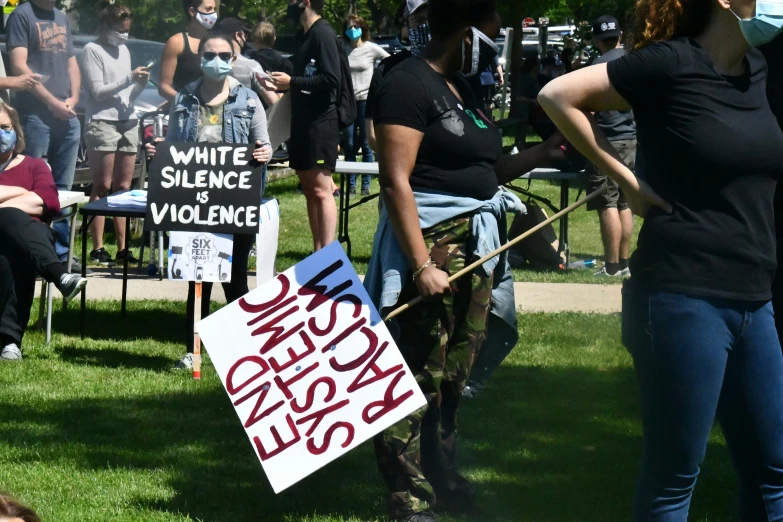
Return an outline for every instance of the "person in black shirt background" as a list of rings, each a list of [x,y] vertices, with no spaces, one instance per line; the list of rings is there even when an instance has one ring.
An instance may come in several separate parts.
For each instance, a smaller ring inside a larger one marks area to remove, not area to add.
[[[276,31],[273,25],[268,22],[260,22],[254,27],[250,38],[257,49],[250,54],[250,57],[258,62],[263,67],[265,72],[269,73],[274,72],[283,72],[289,75],[293,75],[293,65],[291,61],[283,57],[282,54],[273,48],[276,41]]]
[[[337,92],[340,75],[340,52],[337,36],[327,21],[320,18],[325,0],[291,0],[288,9],[288,17],[302,24],[303,28],[296,36],[301,45],[295,56],[293,76],[283,72],[271,72],[273,86],[280,91],[291,90],[292,101],[291,135],[288,145],[291,167],[297,171],[305,196],[315,252],[334,241],[337,222],[337,210],[333,195],[334,185],[331,175],[336,166],[339,138],[339,129],[337,109]]]
[[[648,0],[638,3],[636,51],[609,63],[584,68],[549,83],[538,99],[570,142],[619,184],[634,211],[645,219],[631,263],[632,276],[623,291],[623,341],[633,357],[640,388],[644,437],[642,471],[635,503],[635,521],[686,522],[691,498],[716,415],[720,421],[739,480],[739,521],[783,521],[783,359],[770,303],[772,279],[776,270],[773,196],[783,169],[783,136],[766,98],[767,63],[755,46],[768,42],[783,28],[783,16],[775,13],[776,4],[744,0]],[[634,177],[588,113],[633,108],[639,139],[645,146],[641,160],[644,182]]]
[[[456,469],[457,412],[469,373],[479,351],[491,352],[487,340],[488,325],[502,280],[513,279],[504,258],[499,261],[500,272],[485,266],[454,283],[454,291],[447,278],[476,258],[475,244],[502,242],[506,230],[505,212],[522,202],[497,187],[565,155],[558,138],[511,156],[502,154],[502,136],[482,109],[481,100],[476,100],[465,78],[479,73],[497,56],[496,38],[502,25],[494,0],[429,0],[429,28],[431,39],[420,55],[404,60],[387,74],[375,99],[374,113],[383,204],[366,284],[372,287],[382,273],[381,294],[387,294],[387,281],[397,275],[404,281],[398,304],[419,295],[428,301],[394,321],[390,327],[398,331],[397,343],[429,403],[374,438],[378,466],[389,491],[390,516],[410,522],[435,522],[431,509],[469,509],[474,497],[474,488]],[[383,267],[383,259],[391,256],[403,266]],[[497,329],[510,325],[504,320]],[[394,306],[380,303],[379,308]]]

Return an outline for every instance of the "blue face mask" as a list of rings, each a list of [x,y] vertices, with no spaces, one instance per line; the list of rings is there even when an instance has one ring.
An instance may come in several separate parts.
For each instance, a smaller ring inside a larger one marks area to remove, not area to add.
[[[232,61],[224,61],[217,57],[209,61],[202,57],[201,62],[201,69],[205,75],[211,79],[219,81],[225,80],[231,73],[233,65]]]
[[[783,3],[778,0],[759,0],[756,5],[756,13],[754,17],[747,19],[741,19],[732,9],[731,11],[738,19],[742,33],[747,43],[752,47],[757,47],[773,41],[783,30]]]
[[[0,154],[4,154],[13,151],[17,143],[17,135],[15,131],[11,129],[11,130],[0,129]]]
[[[428,24],[426,23],[413,28],[409,28],[410,52],[415,56],[419,56],[423,52],[431,37]]]
[[[346,30],[346,35],[350,40],[355,41],[359,39],[362,35],[362,28],[352,27]]]

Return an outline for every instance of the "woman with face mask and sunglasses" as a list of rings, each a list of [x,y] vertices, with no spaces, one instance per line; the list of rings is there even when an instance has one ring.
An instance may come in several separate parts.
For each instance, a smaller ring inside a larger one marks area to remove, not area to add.
[[[146,67],[131,68],[131,58],[126,44],[133,16],[127,7],[116,4],[106,4],[100,14],[101,26],[99,39],[85,45],[81,63],[85,86],[88,94],[87,101],[85,137],[93,180],[91,201],[106,197],[112,190],[119,191],[130,189],[139,142],[138,123],[133,104],[134,100],[142,93],[149,79],[150,74]],[[103,246],[104,218],[96,216],[91,225],[93,247],[89,261],[106,266],[113,264],[111,256]],[[125,219],[114,220],[117,244],[121,250],[125,244]],[[138,262],[129,251],[118,251],[117,262]]]
[[[160,80],[158,86],[159,95],[172,102],[179,91],[187,85],[201,77],[200,60],[198,53],[193,51],[198,49],[202,40],[215,25],[218,19],[216,0],[182,0],[184,11],[188,21],[187,29],[170,37],[166,43],[162,54],[160,68]]]
[[[521,201],[498,186],[564,156],[559,143],[554,140],[513,156],[502,156],[502,135],[482,111],[465,78],[480,73],[498,53],[493,40],[499,34],[501,23],[494,0],[429,0],[429,28],[432,38],[421,54],[396,66],[386,77],[376,99],[375,118],[383,204],[365,285],[381,314],[419,295],[428,302],[406,312],[390,324],[400,349],[427,399],[427,405],[375,437],[375,448],[380,470],[389,490],[389,505],[392,518],[413,522],[434,522],[432,509],[469,509],[473,500],[474,488],[455,468],[456,418],[460,400],[479,349],[492,357],[495,368],[516,344],[517,335],[512,276],[505,256],[498,257],[451,285],[448,277],[505,242],[506,212],[521,212]]]
[[[767,65],[757,46],[771,41],[783,29],[783,8],[779,1],[731,0],[642,0],[638,3],[635,51],[612,62],[585,68],[550,82],[539,95],[539,101],[572,144],[620,185],[634,211],[645,218],[623,297],[623,340],[633,357],[639,381],[644,437],[642,469],[635,507],[635,521],[686,521],[692,494],[716,416],[720,422],[739,478],[739,521],[783,521],[783,358],[770,304],[772,280],[776,270],[773,196],[783,169],[783,137],[766,97]],[[633,109],[644,154],[638,159],[645,174],[643,182],[634,177],[589,114],[602,111]]]
[[[172,105],[166,140],[176,142],[255,144],[253,158],[260,163],[267,163],[272,154],[265,112],[257,95],[230,75],[235,56],[232,36],[212,33],[203,40],[199,48],[200,62],[203,78],[191,83],[179,92]],[[222,283],[227,302],[231,302],[248,293],[247,274],[249,252],[255,240],[255,235],[238,235],[233,236],[232,271],[230,283]],[[176,369],[193,369],[193,328],[195,284],[190,282],[187,307],[187,354],[177,363]],[[202,317],[208,316],[212,283],[202,283]],[[152,157],[155,152],[155,144],[147,144],[147,152]],[[263,195],[259,194],[259,204]]]

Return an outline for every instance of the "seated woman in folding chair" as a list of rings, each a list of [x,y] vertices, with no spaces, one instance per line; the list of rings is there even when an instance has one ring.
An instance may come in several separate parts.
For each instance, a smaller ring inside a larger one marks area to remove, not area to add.
[[[48,223],[60,210],[58,195],[50,170],[44,161],[22,155],[20,151],[24,150],[24,137],[17,111],[5,104],[0,104],[0,361],[22,359],[21,343],[28,321],[33,300],[35,276],[39,274],[46,281],[54,284],[68,301],[83,289],[88,280],[75,275],[69,274],[55,253],[53,235]]]

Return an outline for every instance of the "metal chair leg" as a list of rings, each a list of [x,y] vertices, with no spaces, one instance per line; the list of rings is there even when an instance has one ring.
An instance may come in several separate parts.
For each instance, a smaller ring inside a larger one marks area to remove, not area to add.
[[[46,346],[50,345],[51,340],[52,324],[52,314],[53,306],[52,308],[53,294],[53,283],[47,283],[47,306],[46,329]]]

